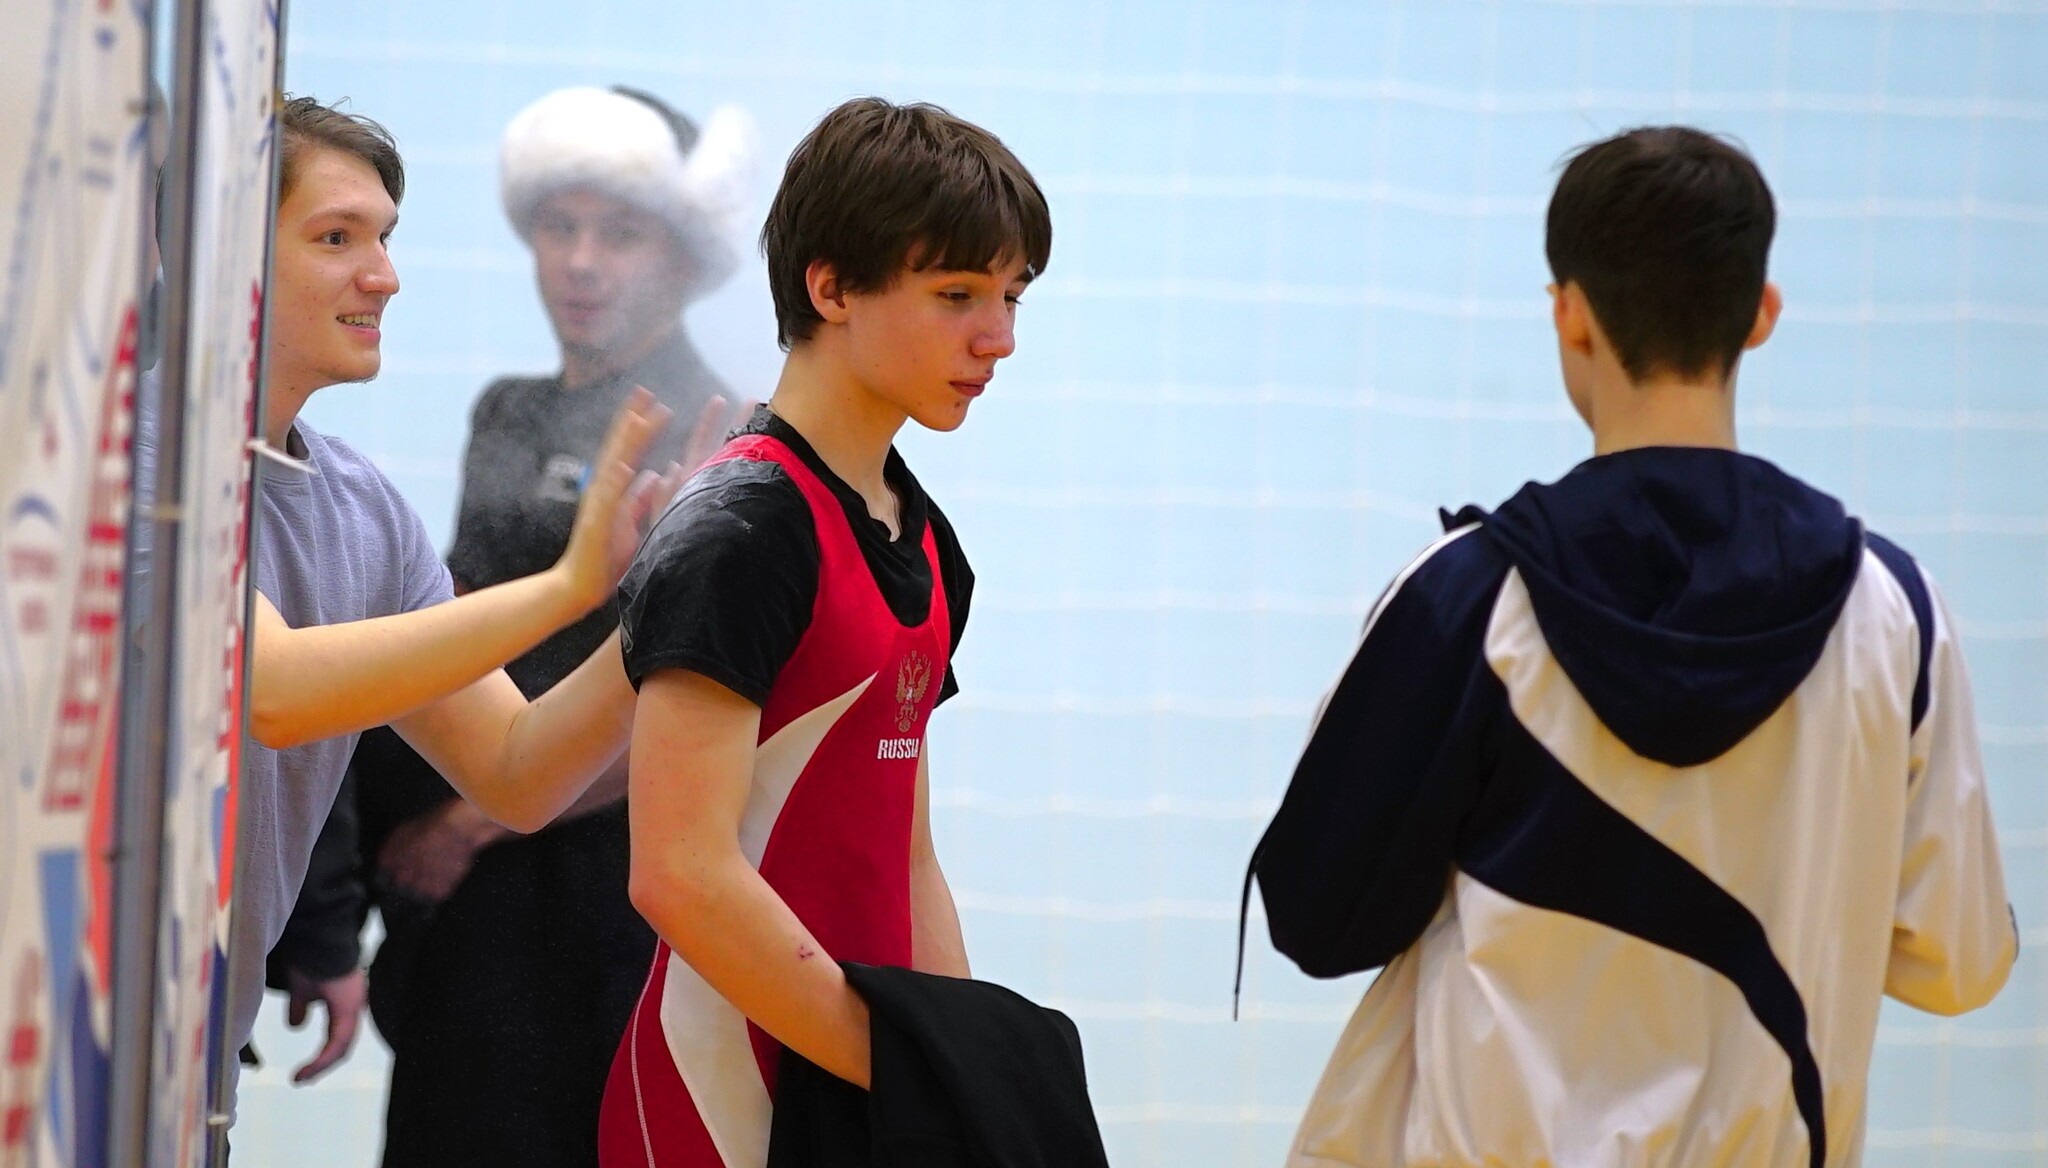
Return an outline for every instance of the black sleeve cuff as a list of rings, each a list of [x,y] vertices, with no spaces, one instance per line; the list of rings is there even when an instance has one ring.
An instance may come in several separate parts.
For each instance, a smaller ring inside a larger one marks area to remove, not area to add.
[[[740,671],[726,664],[683,652],[667,652],[638,655],[627,661],[627,677],[637,692],[645,679],[665,670],[680,669],[699,674],[727,688],[757,706],[764,706],[772,688],[772,680],[766,683],[743,676]]]

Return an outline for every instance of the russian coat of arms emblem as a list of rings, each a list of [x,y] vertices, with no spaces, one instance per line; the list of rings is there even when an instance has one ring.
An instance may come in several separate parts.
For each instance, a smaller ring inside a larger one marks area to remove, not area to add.
[[[902,733],[910,732],[917,720],[918,708],[930,685],[932,665],[930,658],[914,649],[906,655],[899,667],[896,689],[896,699],[898,703],[897,729]]]

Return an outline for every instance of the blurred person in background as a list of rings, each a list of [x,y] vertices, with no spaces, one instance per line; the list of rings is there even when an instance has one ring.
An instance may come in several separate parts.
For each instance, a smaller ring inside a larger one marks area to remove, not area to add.
[[[387,935],[368,974],[368,1005],[394,1056],[383,1164],[569,1165],[595,1162],[597,1115],[610,1062],[642,984],[656,938],[627,899],[628,834],[622,768],[598,782],[565,820],[534,836],[513,836],[474,810],[388,729],[366,734],[354,757],[351,785],[328,826],[291,928],[271,956],[272,983],[290,990],[295,1024],[315,998],[329,1006],[328,1042],[298,1076],[304,1082],[345,1058],[365,993],[358,935],[370,903],[378,906]],[[559,556],[606,422],[635,384],[645,386],[679,418],[652,461],[696,463],[720,435],[731,393],[689,342],[682,310],[734,272],[754,148],[751,123],[739,109],[719,108],[702,127],[650,95],[631,89],[578,87],[551,92],[513,118],[501,141],[501,193],[508,220],[534,254],[536,283],[562,355],[555,375],[500,377],[485,390],[473,413],[450,569],[458,593],[529,573]],[[509,675],[530,696],[550,689],[618,626],[611,602],[511,664]]]

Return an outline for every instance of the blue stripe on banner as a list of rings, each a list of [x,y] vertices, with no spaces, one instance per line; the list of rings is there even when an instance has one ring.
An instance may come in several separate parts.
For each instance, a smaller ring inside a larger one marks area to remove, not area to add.
[[[1773,951],[1761,922],[1728,891],[1588,789],[1511,716],[1503,718],[1501,758],[1480,806],[1470,820],[1458,867],[1499,893],[1530,906],[1565,913],[1600,924],[1690,958],[1722,974],[1741,991],[1755,1017],[1789,1057],[1793,1098],[1808,1130],[1811,1166],[1821,1168],[1825,1159],[1826,1137],[1821,1074],[1807,1037],[1808,1021],[1801,994]]]
[[[228,954],[217,944],[212,951],[212,976],[210,980],[210,1016],[215,1022],[206,1028],[204,1080],[207,1100],[215,1099],[223,1086],[218,1080],[221,1073],[230,1066],[230,1060],[239,1054],[222,1050],[227,1028],[230,981],[227,969]]]
[[[38,858],[39,885],[47,957],[46,967],[52,998],[51,1018],[60,1022],[73,1016],[73,1001],[83,988],[79,985],[83,910],[79,895],[81,851],[73,849],[43,851]],[[54,1132],[67,1132],[67,1096],[59,1070],[60,1062],[53,1059],[48,1068],[50,1077],[47,1104]]]
[[[82,969],[76,981],[70,1025],[70,1081],[75,1120],[72,1136],[70,1168],[107,1168],[108,1111],[107,1087],[110,1074],[110,1050],[99,1042],[92,1020],[92,999],[86,985],[87,974]]]
[[[29,515],[36,515],[45,519],[54,526],[60,525],[61,520],[54,506],[44,497],[32,493],[23,495],[14,504],[9,515],[9,523],[14,523]]]

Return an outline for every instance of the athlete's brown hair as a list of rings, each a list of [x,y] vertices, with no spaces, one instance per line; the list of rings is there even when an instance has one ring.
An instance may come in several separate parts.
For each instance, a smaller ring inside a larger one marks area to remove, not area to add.
[[[988,271],[1001,262],[1024,261],[1027,280],[1043,272],[1049,258],[1051,227],[1045,198],[1027,169],[993,134],[932,104],[899,105],[873,97],[851,100],[829,112],[792,152],[761,235],[782,348],[808,339],[822,320],[811,303],[806,276],[813,261],[831,263],[842,290],[858,293],[885,289],[904,270]]]
[[[278,196],[280,204],[288,197],[297,176],[298,164],[309,149],[332,148],[360,159],[375,169],[394,204],[402,202],[404,187],[404,165],[392,135],[381,124],[361,115],[346,113],[308,96],[288,97],[280,110],[281,168]]]
[[[1754,161],[1736,144],[1688,126],[1636,128],[1583,148],[1567,164],[1548,208],[1546,252],[1556,283],[1578,282],[1629,377],[1638,383],[1657,373],[1726,376],[1732,371],[1755,324],[1766,281],[1767,258],[1776,223],[1772,194]]]

